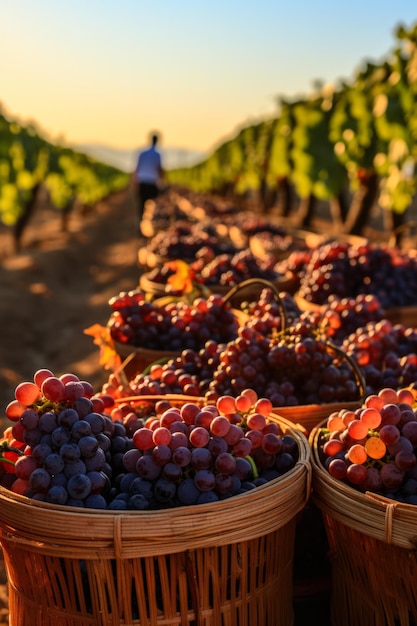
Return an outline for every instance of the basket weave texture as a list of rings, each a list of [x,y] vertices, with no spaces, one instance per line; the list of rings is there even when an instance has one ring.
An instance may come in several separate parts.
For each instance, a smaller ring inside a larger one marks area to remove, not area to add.
[[[331,619],[334,626],[412,626],[417,623],[417,508],[372,493],[362,493],[340,481],[333,479],[321,462],[319,451],[320,430],[325,424],[326,419],[312,431],[308,440],[312,450],[313,484],[312,498],[322,512],[329,542],[332,573]]]
[[[309,498],[311,478],[310,450],[307,439],[282,418],[281,427],[297,439],[300,457],[294,468],[284,475],[251,491],[216,503],[154,511],[103,511],[54,506],[14,494],[0,486],[0,537],[9,581],[10,609],[10,626],[119,626],[124,625],[163,626],[293,626],[292,573],[296,516]]]

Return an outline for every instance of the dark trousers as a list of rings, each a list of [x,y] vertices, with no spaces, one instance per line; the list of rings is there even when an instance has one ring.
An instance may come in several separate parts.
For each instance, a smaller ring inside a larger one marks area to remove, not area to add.
[[[145,204],[147,200],[156,198],[158,195],[158,186],[153,183],[143,183],[138,184],[138,214],[139,222],[142,220],[144,211]]]

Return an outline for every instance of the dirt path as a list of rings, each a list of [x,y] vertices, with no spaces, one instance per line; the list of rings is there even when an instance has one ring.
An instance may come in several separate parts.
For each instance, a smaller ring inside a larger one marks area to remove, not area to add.
[[[60,215],[49,206],[41,206],[34,215],[23,237],[21,253],[13,254],[11,233],[4,229],[0,234],[0,427],[2,432],[9,423],[4,416],[4,408],[14,398],[15,385],[24,380],[31,380],[36,369],[46,367],[58,374],[72,372],[89,381],[98,389],[109,376],[98,363],[99,353],[91,338],[82,332],[93,323],[105,324],[110,314],[108,299],[121,291],[137,287],[140,271],[137,259],[139,241],[136,235],[135,208],[130,193],[115,194],[105,202],[99,203],[89,215],[83,216],[79,210],[70,218],[68,232],[62,232]],[[8,624],[7,592],[2,560],[0,554],[0,625]]]
[[[110,313],[107,300],[120,291],[134,288],[138,284],[139,268],[137,261],[138,241],[135,231],[135,209],[129,193],[121,193],[96,206],[92,213],[86,217],[77,211],[70,219],[68,233],[62,233],[59,213],[47,207],[39,209],[24,234],[22,252],[4,257],[0,269],[0,327],[2,331],[0,343],[0,411],[13,399],[14,386],[23,380],[31,379],[36,369],[46,367],[58,374],[71,371],[90,381],[95,387],[103,381],[103,372],[98,365],[98,349],[82,331],[94,322],[105,323]],[[11,247],[12,241],[10,233],[0,235],[0,249],[7,252]]]

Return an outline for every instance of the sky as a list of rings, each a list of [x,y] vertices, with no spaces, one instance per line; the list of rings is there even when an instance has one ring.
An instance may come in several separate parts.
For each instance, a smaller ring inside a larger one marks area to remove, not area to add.
[[[2,31],[0,41],[0,103],[7,114],[25,122],[34,120],[52,140],[75,144],[97,143],[121,149],[130,149],[147,143],[150,130],[160,131],[162,145],[209,152],[244,126],[277,114],[277,97],[290,98],[309,95],[316,79],[326,84],[350,79],[365,60],[378,62],[396,47],[395,30],[400,23],[410,28],[417,20],[417,0],[353,0],[347,1],[313,0],[146,0],[0,0]]]

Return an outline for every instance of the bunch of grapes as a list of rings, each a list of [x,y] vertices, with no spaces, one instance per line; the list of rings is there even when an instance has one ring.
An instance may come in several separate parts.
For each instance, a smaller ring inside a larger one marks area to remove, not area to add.
[[[195,280],[209,287],[217,285],[232,287],[250,278],[262,278],[266,280],[276,281],[283,277],[275,268],[275,259],[271,256],[257,257],[248,249],[244,249],[230,254],[226,253],[213,255],[211,259],[207,260],[207,256],[202,255],[191,264],[191,268],[195,273]]]
[[[278,300],[270,288],[266,287],[261,292],[257,300],[247,301],[243,301],[240,306],[241,310],[249,316],[245,325],[255,330],[265,336],[271,336],[284,329],[288,325],[292,324],[299,319],[302,313],[293,296],[288,292],[280,292]]]
[[[201,347],[210,339],[219,342],[227,341],[235,337],[237,333],[238,323],[230,304],[220,294],[212,294],[208,298],[198,297],[191,303],[184,301],[175,301],[162,305],[147,301],[144,293],[140,291],[133,291],[127,293],[123,292],[109,301],[112,311],[108,324],[111,337],[114,341],[132,346],[157,350],[180,351],[187,348],[197,350]]]
[[[314,310],[304,311],[300,316],[301,320],[308,320],[311,324],[315,324],[320,331],[333,342],[339,345],[342,344],[347,337],[359,329],[364,327],[370,322],[376,322],[382,320],[385,316],[379,301],[376,297],[370,294],[361,294],[355,297],[345,298],[341,298],[335,295],[330,295],[327,302]]]
[[[209,249],[216,255],[225,253],[230,254],[236,253],[237,249],[232,242],[223,240],[218,237],[216,229],[209,221],[193,223],[187,220],[183,220],[171,225],[168,229],[159,232],[147,243],[147,249],[162,258],[171,260],[182,259],[188,262],[194,261],[200,249],[204,247]]]
[[[387,319],[373,322],[369,322],[363,327],[358,329],[345,338],[341,345],[343,351],[358,364],[365,380],[367,394],[376,393],[385,387],[392,387],[397,389],[417,382],[417,328],[408,328],[400,324],[394,324]]]
[[[1,484],[15,492],[34,499],[54,504],[98,509],[123,510],[157,509],[217,501],[245,492],[280,476],[295,466],[299,453],[297,441],[292,435],[284,433],[278,423],[269,418],[273,408],[269,399],[261,398],[251,389],[245,389],[239,397],[220,396],[216,403],[186,402],[180,408],[172,406],[168,400],[158,400],[152,407],[145,401],[134,408],[127,402],[117,404],[103,394],[94,394],[90,385],[72,374],[57,377],[48,369],[36,371],[33,382],[23,382],[15,389],[15,398],[6,409],[6,416],[14,423],[6,432],[2,443]]]
[[[417,504],[417,413],[416,408],[417,392],[411,388],[394,389],[385,387],[376,394],[367,395],[362,407],[354,411],[342,409],[331,414],[321,432],[319,444],[321,457],[325,467],[333,478],[340,480],[363,492],[370,491],[409,504]]]
[[[58,504],[94,508],[106,508],[105,492],[109,489],[111,477],[111,456],[119,437],[118,426],[104,413],[105,403],[101,398],[94,398],[92,386],[87,381],[80,381],[75,374],[67,374],[57,377],[48,368],[36,371],[33,381],[21,382],[15,389],[15,398],[6,408],[6,416],[14,423],[6,432],[3,444],[2,485],[9,486],[11,490],[37,500]]]
[[[302,270],[300,280],[299,295],[312,303],[324,304],[332,294],[342,298],[355,297],[360,294],[370,294],[376,296],[384,310],[391,308],[409,306],[417,304],[417,259],[395,248],[377,246],[368,242],[357,246],[347,242],[334,241],[323,245],[314,250],[309,261]]]

